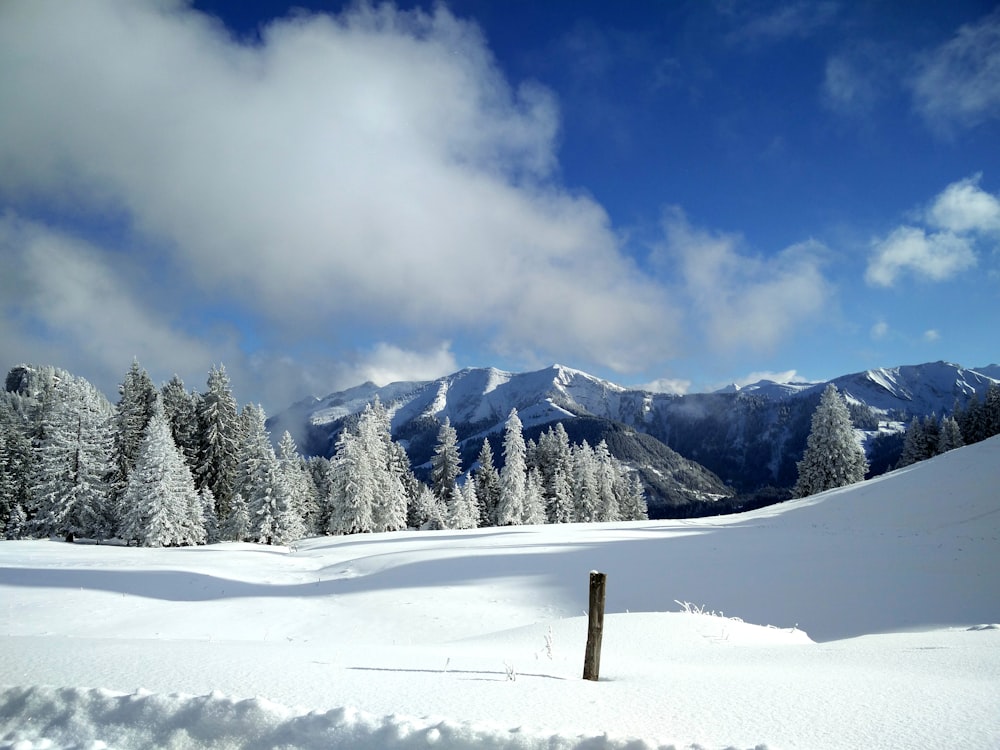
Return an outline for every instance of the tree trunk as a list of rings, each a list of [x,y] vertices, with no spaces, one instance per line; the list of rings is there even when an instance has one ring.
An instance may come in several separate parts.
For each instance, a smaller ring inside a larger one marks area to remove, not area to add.
[[[606,574],[591,570],[590,577],[588,634],[585,655],[583,678],[588,680],[597,681],[599,676],[606,588]]]

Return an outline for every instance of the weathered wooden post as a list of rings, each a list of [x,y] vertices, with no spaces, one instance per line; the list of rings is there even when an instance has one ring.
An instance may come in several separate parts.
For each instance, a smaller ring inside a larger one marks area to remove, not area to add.
[[[589,599],[589,614],[588,631],[583,674],[583,679],[597,681],[599,676],[606,589],[606,574],[596,571],[591,571],[590,576]]]

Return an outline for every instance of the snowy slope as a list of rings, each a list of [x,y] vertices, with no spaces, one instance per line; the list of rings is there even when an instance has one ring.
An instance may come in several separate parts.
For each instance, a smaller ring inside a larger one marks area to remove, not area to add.
[[[0,543],[0,748],[161,747],[436,748],[787,748],[996,748],[1000,733],[1000,497],[1000,437],[858,485],[738,516],[686,521],[418,532],[307,540],[292,550],[243,545],[154,550],[31,541]],[[608,572],[608,608],[600,682],[579,679],[586,628],[587,573],[594,568]],[[726,612],[726,617],[681,612],[676,600]]]

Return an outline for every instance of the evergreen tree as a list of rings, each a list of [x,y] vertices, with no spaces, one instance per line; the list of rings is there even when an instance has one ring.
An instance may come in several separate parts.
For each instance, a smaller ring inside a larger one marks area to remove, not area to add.
[[[359,424],[359,429],[376,483],[375,498],[372,513],[372,530],[378,532],[406,529],[409,500],[406,484],[409,462],[404,449],[392,441],[390,417],[376,394],[374,401],[366,409]]]
[[[933,455],[929,439],[925,431],[925,424],[917,417],[913,417],[905,432],[902,452],[896,468],[901,468],[925,460]]]
[[[575,520],[579,522],[590,522],[595,520],[598,506],[597,467],[594,451],[585,439],[573,452],[573,500]]]
[[[187,391],[181,378],[175,374],[161,389],[162,405],[175,443],[184,456],[189,466],[193,471],[198,467],[200,430],[198,420],[198,395]]]
[[[146,428],[153,414],[159,399],[159,393],[145,369],[141,368],[138,361],[134,359],[130,368],[119,387],[120,398],[115,409],[114,420],[114,473],[112,493],[116,505],[120,505],[130,476],[136,461]],[[119,506],[116,510],[116,515],[124,515],[125,509]]]
[[[565,523],[574,520],[574,515],[571,480],[573,471],[571,447],[564,425],[560,422],[540,436],[537,455],[538,466],[542,477],[543,496],[548,523]]]
[[[220,522],[219,535],[222,540],[237,542],[247,541],[250,537],[250,517],[246,499],[237,491],[232,498],[229,515]],[[211,497],[211,490],[204,488],[205,497]]]
[[[978,394],[974,393],[965,407],[957,417],[965,444],[972,444],[987,438],[986,421],[986,410],[984,404],[980,401]]]
[[[304,531],[301,520],[297,513],[280,463],[275,454],[266,429],[266,417],[261,406],[252,406],[247,408],[243,424],[245,435],[242,451],[237,490],[246,500],[249,519],[249,538],[264,544],[287,544],[303,536]]]
[[[412,522],[412,518],[415,501],[426,487],[415,475],[411,467],[410,460],[405,448],[400,444],[393,441],[390,445],[390,465],[392,469],[401,479],[401,483],[404,491],[405,505],[405,524],[403,528],[409,527],[416,528]]]
[[[431,461],[431,484],[433,492],[444,505],[450,508],[455,506],[458,492],[457,479],[461,472],[458,442],[456,430],[451,426],[450,420],[447,416],[439,431],[437,443]]]
[[[8,540],[15,540],[23,538],[26,534],[27,516],[20,503],[16,503],[10,511],[5,527],[5,538]]]
[[[855,436],[847,407],[834,384],[830,384],[825,389],[812,419],[811,428],[803,458],[798,463],[798,480],[794,490],[795,496],[801,497],[862,481],[867,470],[867,459]]]
[[[455,499],[450,515],[450,528],[457,529],[469,529],[476,528],[478,524],[478,503],[474,483],[469,477],[460,487],[456,487]]]
[[[34,507],[32,526],[36,534],[45,536],[55,534],[64,535],[69,542],[76,536],[91,536],[100,539],[110,537],[115,516],[110,511],[107,478],[111,472],[110,456],[112,440],[110,421],[110,408],[103,396],[84,380],[70,377],[61,381],[54,392],[51,407],[45,410],[35,465],[35,478],[31,490]]]
[[[601,440],[594,450],[594,456],[596,464],[595,471],[597,504],[595,508],[594,517],[595,521],[611,522],[620,520],[620,511],[618,497],[616,493],[616,486],[619,482],[619,471],[617,463],[611,455],[605,440]]]
[[[237,406],[224,366],[210,369],[207,392],[201,398],[198,417],[201,431],[199,443],[199,463],[195,473],[198,489],[208,487],[215,497],[217,517],[222,518],[228,517],[239,466],[241,439]]]
[[[499,503],[497,510],[497,525],[501,526],[522,524],[524,515],[527,479],[526,450],[521,423],[516,408],[512,408],[505,426],[504,449],[505,464],[500,472],[500,483],[501,487]]]
[[[330,463],[331,513],[327,532],[333,534],[347,534],[372,532],[374,523],[372,515],[377,493],[377,483],[370,460],[364,449],[364,445],[358,430],[345,427],[338,438],[336,452]]]
[[[944,418],[941,423],[941,427],[938,440],[937,453],[944,453],[964,445],[960,429],[957,420],[953,417],[949,416]]]
[[[538,525],[546,523],[546,517],[542,491],[542,481],[540,472],[535,467],[527,471],[525,486],[525,491],[522,518],[523,524]]]
[[[205,535],[205,543],[212,544],[220,541],[221,537],[219,520],[216,515],[215,508],[215,500],[210,489],[204,488],[198,491],[198,496],[201,508],[201,516],[203,523]]]
[[[929,458],[938,454],[938,445],[940,438],[941,425],[938,419],[936,413],[925,416],[922,422],[926,451],[925,458]]]
[[[983,418],[984,428],[984,439],[990,437],[1000,434],[1000,383],[994,381],[988,385],[984,401],[984,414]]]
[[[621,495],[622,499],[620,504],[622,519],[627,520],[648,520],[648,511],[644,488],[638,473],[622,474],[623,488]]]
[[[120,535],[128,543],[134,542],[140,546],[160,547],[194,543],[198,535],[192,531],[191,509],[200,506],[191,473],[179,450],[175,445],[162,410],[156,409],[148,424],[124,496],[124,512]]]
[[[6,529],[16,509],[23,515],[25,507],[29,501],[29,494],[33,469],[33,454],[31,441],[28,435],[28,426],[22,416],[18,414],[6,398],[0,397],[0,528]],[[23,518],[18,523],[19,534],[24,528]]]
[[[478,457],[478,467],[475,474],[476,493],[479,510],[479,519],[478,526],[483,527],[497,525],[497,512],[499,504],[501,490],[499,474],[494,466],[492,449],[488,439],[484,439],[482,447]]]
[[[318,495],[307,465],[299,455],[294,440],[289,432],[285,430],[278,446],[278,458],[284,480],[289,490],[293,506],[302,521],[304,536],[317,533],[317,524],[319,513]]]
[[[422,530],[440,530],[448,527],[450,522],[447,516],[447,511],[430,488],[425,485],[421,484],[411,507],[409,524],[414,528]]]
[[[181,521],[181,544],[188,545],[204,545],[208,540],[207,521],[203,501],[203,495],[194,487],[193,476],[191,476],[190,492],[184,492],[184,500],[182,508],[183,514]],[[185,460],[184,465],[190,476],[190,470]],[[183,460],[183,454],[178,447],[178,453]]]
[[[326,534],[329,527],[332,509],[331,488],[330,482],[331,468],[329,459],[322,456],[312,456],[305,462],[314,487],[317,500],[318,511],[314,521],[312,532],[318,534]]]
[[[411,511],[411,474],[405,451],[392,441],[388,414],[377,397],[372,404],[368,404],[354,426],[345,426],[338,440],[336,453],[330,463],[329,479],[331,512],[326,529],[328,533],[342,534],[393,531],[405,528]]]

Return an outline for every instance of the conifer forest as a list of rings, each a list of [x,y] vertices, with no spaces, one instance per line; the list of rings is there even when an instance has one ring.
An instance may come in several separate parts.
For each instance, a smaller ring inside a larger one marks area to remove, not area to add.
[[[211,368],[204,391],[189,390],[177,376],[159,388],[135,360],[119,385],[119,399],[115,405],[85,379],[51,366],[12,368],[0,399],[0,527],[8,539],[59,536],[155,547],[241,541],[286,545],[307,536],[401,530],[646,519],[645,492],[636,474],[609,453],[606,443],[572,445],[561,423],[553,425],[533,441],[525,441],[517,410],[511,410],[502,437],[502,456],[496,456],[487,438],[473,467],[461,467],[456,431],[445,418],[424,481],[416,476],[404,446],[391,436],[389,410],[376,399],[340,433],[332,458],[301,456],[289,432],[272,443],[263,409],[255,404],[240,408],[223,365]]]

